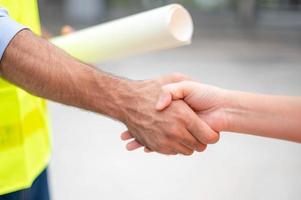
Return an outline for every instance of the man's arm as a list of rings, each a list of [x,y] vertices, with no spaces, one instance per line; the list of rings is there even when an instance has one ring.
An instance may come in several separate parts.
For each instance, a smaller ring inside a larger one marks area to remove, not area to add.
[[[118,105],[120,99],[124,99],[130,89],[130,81],[121,79],[102,72],[80,62],[68,55],[45,40],[36,36],[28,30],[23,30],[15,36],[7,48],[1,61],[0,70],[2,77],[35,95],[66,104],[108,115],[122,121],[123,112],[122,106]]]
[[[17,34],[9,44],[0,63],[0,70],[2,77],[33,94],[42,97],[68,105],[74,106],[110,116],[126,124],[126,125],[133,135],[140,143],[155,151],[166,154],[173,154],[180,153],[189,155],[195,150],[201,151],[205,149],[207,143],[215,142],[218,138],[218,134],[204,125],[183,101],[175,102],[169,109],[161,113],[155,111],[154,106],[161,87],[164,84],[180,81],[186,78],[178,75],[173,75],[154,80],[144,81],[132,81],[119,78],[96,69],[86,64],[80,62],[54,46],[45,40],[36,36],[28,30],[23,30]],[[204,132],[211,134],[204,137]]]

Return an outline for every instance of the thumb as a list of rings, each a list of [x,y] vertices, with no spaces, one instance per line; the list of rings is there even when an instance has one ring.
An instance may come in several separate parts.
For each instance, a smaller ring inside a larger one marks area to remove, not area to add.
[[[171,93],[167,91],[168,92],[164,92],[164,90],[159,96],[156,106],[156,110],[160,111],[163,110],[170,105],[172,101],[172,97]]]
[[[191,81],[183,81],[181,82],[164,85],[162,88],[162,91],[160,95],[159,96],[158,101],[156,105],[156,109],[160,111],[164,109],[170,105],[172,101],[172,100],[176,100],[183,99],[193,92],[193,88],[194,90],[195,83]]]
[[[76,31],[71,27],[72,26],[66,25],[62,27],[61,30],[61,35],[67,35],[72,33]]]

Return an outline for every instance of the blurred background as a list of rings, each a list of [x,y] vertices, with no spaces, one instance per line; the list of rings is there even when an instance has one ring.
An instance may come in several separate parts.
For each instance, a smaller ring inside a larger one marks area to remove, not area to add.
[[[119,140],[119,133],[126,129],[122,124],[102,116],[50,102],[53,136],[53,155],[50,168],[51,182],[53,198],[57,200],[66,199],[114,199],[137,200],[198,200],[243,199],[247,200],[262,199],[280,200],[284,199],[301,200],[301,144],[250,136],[233,133],[222,133],[220,142],[208,148],[206,152],[188,157],[179,156],[171,157],[155,154],[145,154],[141,151],[127,152],[124,148],[124,143]],[[97,67],[115,74],[134,79],[146,79],[173,72],[180,72],[191,76],[205,83],[219,86],[224,88],[271,94],[301,95],[301,0],[296,0],[127,0],[40,0],[40,12],[43,26],[56,35],[62,25],[68,24],[79,29],[171,3],[182,3],[191,13],[196,27],[192,45],[186,47],[137,56],[107,63],[99,63]]]

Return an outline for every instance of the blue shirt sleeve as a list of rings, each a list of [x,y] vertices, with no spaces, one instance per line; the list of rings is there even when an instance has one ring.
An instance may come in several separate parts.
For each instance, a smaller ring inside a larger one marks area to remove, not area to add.
[[[5,9],[0,7],[0,62],[6,49],[11,40],[12,40],[17,33],[24,29],[26,29],[26,27],[16,22],[9,17],[8,13]]]

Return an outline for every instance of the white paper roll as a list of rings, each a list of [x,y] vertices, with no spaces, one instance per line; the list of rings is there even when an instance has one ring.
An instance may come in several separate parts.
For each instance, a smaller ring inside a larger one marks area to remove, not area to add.
[[[106,23],[78,31],[69,35],[57,37],[51,40],[52,43],[66,51],[73,56],[85,62],[93,63],[97,63],[128,56],[158,50],[172,48],[184,45],[190,44],[193,31],[193,24],[191,16],[185,8],[178,4],[172,4],[167,6],[166,6]]]

